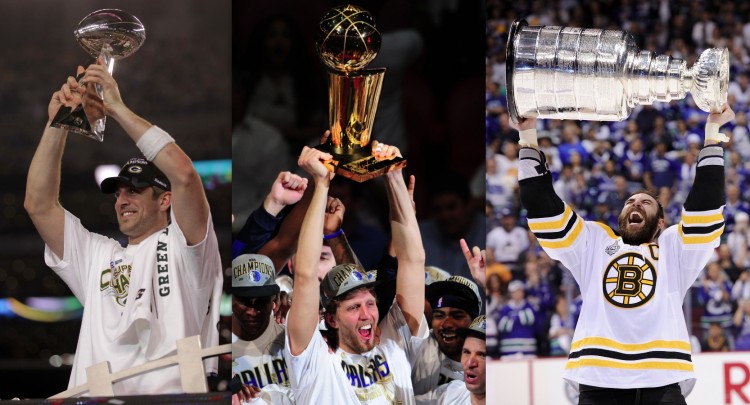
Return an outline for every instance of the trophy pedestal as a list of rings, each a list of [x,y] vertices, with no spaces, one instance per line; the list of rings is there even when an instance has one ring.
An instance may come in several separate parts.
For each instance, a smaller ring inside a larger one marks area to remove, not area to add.
[[[103,141],[103,131],[98,131],[93,130],[82,105],[79,105],[75,108],[69,109],[63,105],[54,118],[50,126],[52,127],[59,128],[75,133],[83,135],[101,142]],[[103,119],[98,120],[103,122]]]
[[[364,148],[350,154],[346,154],[336,153],[335,148],[329,144],[317,145],[316,149],[333,155],[333,170],[337,174],[358,182],[363,182],[385,174],[393,170],[401,169],[406,166],[406,160],[401,157],[396,157],[392,159],[379,159],[371,155],[370,149]]]

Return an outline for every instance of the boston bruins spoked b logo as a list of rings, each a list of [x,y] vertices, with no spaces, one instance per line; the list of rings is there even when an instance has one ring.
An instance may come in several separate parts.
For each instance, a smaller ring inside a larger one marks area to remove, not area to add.
[[[629,252],[618,256],[608,265],[603,278],[603,293],[608,302],[620,308],[634,308],[645,304],[651,299],[655,291],[657,275],[654,265],[639,253]]]

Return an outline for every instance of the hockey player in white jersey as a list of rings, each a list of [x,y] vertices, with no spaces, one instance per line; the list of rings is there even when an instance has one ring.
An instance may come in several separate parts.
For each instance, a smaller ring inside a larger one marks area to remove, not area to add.
[[[85,308],[69,386],[73,387],[86,383],[86,367],[105,361],[109,362],[112,373],[175,353],[177,339],[200,334],[203,348],[218,344],[218,309],[223,279],[217,240],[202,182],[190,159],[168,134],[131,111],[122,101],[117,84],[103,65],[88,66],[82,79],[88,85],[82,86],[72,77],[53,95],[48,107],[49,119],[29,168],[24,206],[45,243],[45,261],[66,283]],[[128,244],[125,248],[116,240],[88,231],[74,215],[59,204],[61,163],[67,136],[67,130],[49,127],[58,109],[78,106],[83,101],[86,110],[97,105],[121,126],[146,157],[128,160],[118,176],[105,179],[100,186],[103,192],[115,195],[114,206],[120,231],[128,237]],[[114,383],[113,390],[116,395],[182,393],[178,367],[170,367]],[[102,87],[104,99],[99,98],[93,90],[94,83]]]
[[[398,273],[396,283],[396,298],[381,324],[372,287],[375,281],[375,274],[353,264],[338,264],[320,281],[316,273],[323,239],[323,223],[330,180],[334,176],[323,163],[333,158],[330,154],[304,147],[298,164],[312,176],[315,189],[301,229],[297,251],[294,298],[287,319],[287,338],[285,356],[296,401],[301,404],[415,404],[411,378],[411,366],[416,355],[411,342],[415,338],[427,338],[427,324],[424,314],[424,268],[425,254],[411,200],[400,169],[384,175],[389,202],[392,242],[398,261]],[[326,343],[318,328],[318,304],[322,299],[326,308],[325,316],[326,326],[331,332]],[[400,155],[397,148],[386,147],[374,150],[375,156],[383,158]],[[377,327],[382,333],[378,340]]]
[[[719,127],[734,118],[733,112],[726,104],[720,113],[713,113],[708,116],[704,146],[700,153],[693,188],[685,202],[680,222],[665,229],[663,209],[655,197],[647,192],[636,193],[628,198],[619,216],[618,234],[602,223],[585,221],[555,194],[550,173],[546,168],[544,155],[538,149],[535,118],[522,120],[518,125],[521,149],[518,175],[522,202],[528,212],[529,226],[546,252],[570,270],[581,288],[583,304],[563,378],[580,392],[579,404],[616,404],[618,399],[642,404],[683,403],[695,384],[689,336],[681,309],[684,296],[717,247],[724,227],[722,212],[724,201],[724,151],[719,142],[730,140],[718,131]]]

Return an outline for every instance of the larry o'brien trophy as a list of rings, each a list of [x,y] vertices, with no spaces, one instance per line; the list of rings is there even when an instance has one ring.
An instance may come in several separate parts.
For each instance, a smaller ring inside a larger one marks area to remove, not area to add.
[[[380,48],[381,36],[375,25],[372,15],[364,9],[351,5],[342,5],[329,10],[320,21],[316,37],[316,48],[320,58],[328,69],[329,85],[329,123],[331,134],[329,141],[318,148],[333,155],[333,165],[336,173],[359,182],[365,181],[406,165],[406,161],[402,158],[380,160],[371,155],[370,146],[373,124],[384,75],[386,68],[364,69],[375,57]]]
[[[514,122],[527,117],[604,121],[619,121],[628,117],[635,106],[652,104],[654,100],[666,102],[685,98],[690,91],[697,107],[708,112],[718,112],[727,99],[729,73],[728,52],[726,48],[712,48],[704,50],[692,68],[688,68],[685,61],[665,55],[656,56],[651,51],[639,51],[631,35],[623,31],[550,26],[530,26],[524,19],[513,21],[509,34],[506,58],[507,96],[510,117]]]
[[[103,64],[107,66],[109,73],[112,74],[115,60],[124,58],[132,54],[140,48],[146,37],[145,29],[142,23],[134,16],[121,10],[113,9],[102,9],[89,14],[81,20],[74,32],[75,38],[83,49],[92,57],[100,59]],[[106,118],[104,111],[97,111],[89,118],[81,105],[70,109],[62,107],[53,120],[51,126],[64,129],[90,137],[99,141],[103,141],[103,133],[105,128]],[[98,96],[103,99],[103,94],[101,86],[97,84],[95,90]]]

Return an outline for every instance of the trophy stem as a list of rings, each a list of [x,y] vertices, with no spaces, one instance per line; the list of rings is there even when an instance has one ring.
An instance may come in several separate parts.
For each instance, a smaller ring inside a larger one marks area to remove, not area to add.
[[[329,72],[329,121],[331,132],[332,151],[341,160],[353,160],[358,153],[369,145],[380,93],[386,68],[356,71],[356,73],[342,74],[335,72]]]
[[[115,60],[111,55],[112,49],[111,45],[107,44],[104,44],[99,55],[99,61],[106,66],[109,73],[112,74],[114,68]],[[104,111],[102,111],[101,118],[96,119],[92,124],[92,129],[93,135],[88,135],[91,137],[100,141],[103,141],[103,135],[106,125],[106,115]],[[99,97],[103,100],[104,96],[102,85],[96,84],[96,91]]]

